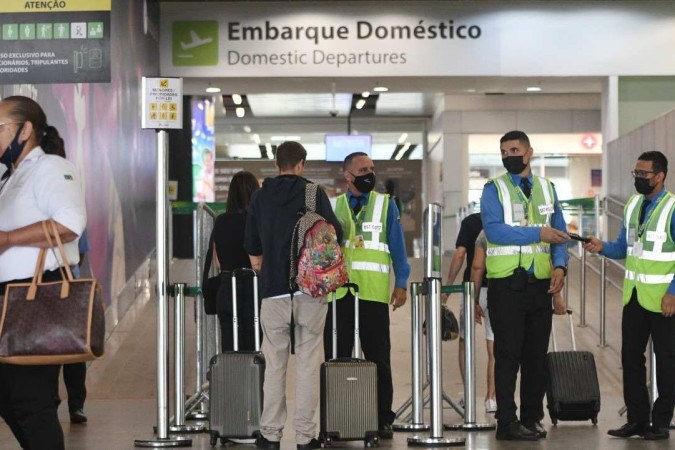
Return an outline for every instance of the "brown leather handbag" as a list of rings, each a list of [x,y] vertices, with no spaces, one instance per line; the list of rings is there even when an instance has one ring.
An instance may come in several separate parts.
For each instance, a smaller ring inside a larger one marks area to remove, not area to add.
[[[61,364],[86,361],[101,358],[104,352],[105,324],[102,289],[97,280],[90,278],[74,279],[55,223],[51,220],[42,222],[44,231],[52,252],[57,246],[64,266],[60,268],[62,281],[42,282],[42,275],[48,249],[41,249],[37,260],[35,273],[31,282],[8,284],[5,291],[0,319],[0,363],[27,365]],[[49,227],[55,239],[56,246],[50,233]]]

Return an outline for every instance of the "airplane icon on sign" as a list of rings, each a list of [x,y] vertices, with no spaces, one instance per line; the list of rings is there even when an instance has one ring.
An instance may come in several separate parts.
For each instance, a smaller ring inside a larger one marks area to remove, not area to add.
[[[199,37],[196,31],[192,30],[191,29],[190,34],[192,41],[187,43],[181,41],[180,44],[182,50],[189,50],[213,42],[213,38],[210,37],[203,39]]]

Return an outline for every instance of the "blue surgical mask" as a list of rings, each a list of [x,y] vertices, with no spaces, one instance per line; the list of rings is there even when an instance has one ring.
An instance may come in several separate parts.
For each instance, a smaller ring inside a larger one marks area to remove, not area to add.
[[[0,162],[7,166],[8,171],[11,171],[13,168],[13,164],[15,163],[25,147],[27,140],[22,143],[19,142],[19,137],[22,131],[24,124],[22,124],[17,131],[14,138],[0,158]]]

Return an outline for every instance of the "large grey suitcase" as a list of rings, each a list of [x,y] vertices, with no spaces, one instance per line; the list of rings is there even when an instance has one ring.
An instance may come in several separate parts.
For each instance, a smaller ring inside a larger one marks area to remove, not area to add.
[[[587,351],[577,351],[572,320],[572,311],[568,310],[572,341],[573,351],[558,351],[553,326],[552,333],[554,351],[549,353],[546,360],[549,378],[547,393],[547,406],[552,423],[557,424],[558,420],[580,421],[591,420],[593,424],[597,424],[597,417],[600,410],[601,400],[597,372],[593,354]]]
[[[377,384],[377,368],[375,363],[361,359],[361,352],[359,336],[359,301],[358,286],[352,283],[348,283],[343,286],[354,289],[355,303],[354,358],[337,358],[337,340],[336,299],[334,293],[332,302],[333,314],[332,333],[333,343],[333,359],[322,364],[320,375],[320,407],[321,417],[320,438],[325,447],[330,447],[334,441],[363,440],[366,447],[375,447],[379,445]]]
[[[213,447],[219,438],[224,445],[229,437],[243,439],[257,437],[260,432],[260,420],[263,404],[263,386],[265,366],[265,359],[260,350],[260,338],[258,308],[258,282],[257,273],[251,269],[238,269],[232,272],[232,287],[234,350],[222,353],[213,357],[210,362],[210,442]],[[254,286],[254,303],[255,351],[238,351],[238,331],[236,277],[244,274],[252,275]]]

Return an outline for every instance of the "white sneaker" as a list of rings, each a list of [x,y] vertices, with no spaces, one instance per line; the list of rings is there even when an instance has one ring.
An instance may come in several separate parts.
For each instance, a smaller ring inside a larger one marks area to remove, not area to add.
[[[488,413],[495,413],[497,410],[497,404],[495,400],[491,399],[486,399],[484,405],[485,403],[485,412]]]

